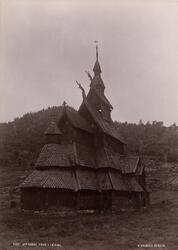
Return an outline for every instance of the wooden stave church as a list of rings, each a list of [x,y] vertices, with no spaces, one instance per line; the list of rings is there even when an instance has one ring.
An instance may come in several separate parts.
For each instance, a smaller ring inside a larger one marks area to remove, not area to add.
[[[111,112],[113,108],[109,101],[104,94],[105,86],[101,77],[101,69],[98,58],[98,49],[96,46],[96,61],[93,69],[94,75],[93,77],[88,73],[90,80],[90,89],[87,95],[81,85],[77,83],[82,92],[83,100],[78,112],[64,103],[56,124],[53,120],[45,132],[46,142],[40,153],[35,165],[35,169],[25,180],[20,186],[21,192],[21,208],[25,210],[41,211],[52,210],[64,211],[69,210],[110,210],[114,211],[141,208],[149,205],[149,192],[146,185],[144,168],[139,157],[135,156],[128,156],[124,154],[124,148],[125,142],[119,132],[111,118]]]

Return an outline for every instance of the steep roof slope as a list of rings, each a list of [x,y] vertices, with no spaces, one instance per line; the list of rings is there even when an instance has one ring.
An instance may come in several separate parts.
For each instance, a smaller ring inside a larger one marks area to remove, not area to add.
[[[66,115],[74,127],[85,131],[89,133],[93,133],[92,128],[88,125],[86,120],[79,114],[79,112],[68,106],[64,107],[63,107],[59,115],[58,120],[58,125],[65,114]]]
[[[116,139],[125,144],[125,142],[123,138],[120,134],[118,130],[113,121],[108,121],[103,118],[101,114],[90,105],[85,96],[83,99],[83,103],[81,105],[79,109],[79,113],[83,113],[81,111],[83,106],[85,106],[92,117],[96,123],[103,133],[104,133]]]
[[[67,144],[47,144],[42,148],[41,153],[40,153],[36,163],[36,168],[40,168],[65,167],[69,167],[79,165],[85,167],[92,168],[96,168],[96,165],[93,153],[89,148],[83,145],[73,142],[75,143]]]

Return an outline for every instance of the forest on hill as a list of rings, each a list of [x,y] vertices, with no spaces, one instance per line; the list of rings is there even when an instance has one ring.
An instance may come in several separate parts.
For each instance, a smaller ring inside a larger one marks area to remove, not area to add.
[[[51,120],[57,121],[61,108],[62,107],[50,107],[47,109],[32,113],[28,113],[20,118],[15,118],[13,122],[3,123],[0,124],[0,160],[3,165],[21,166],[26,167],[33,166],[38,154],[45,142],[44,133]],[[126,142],[126,152],[129,154],[136,154],[145,157],[151,157],[157,160],[162,160],[167,161],[178,162],[178,126],[174,124],[168,127],[164,126],[163,122],[159,121],[147,122],[145,125],[141,120],[139,124],[123,122],[123,123],[115,121],[115,123]]]

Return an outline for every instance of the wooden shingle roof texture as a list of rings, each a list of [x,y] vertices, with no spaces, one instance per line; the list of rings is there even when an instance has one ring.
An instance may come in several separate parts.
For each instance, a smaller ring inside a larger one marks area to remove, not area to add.
[[[20,187],[23,188],[31,187],[46,188],[59,188],[64,189],[77,190],[78,188],[76,183],[75,178],[73,171],[60,170],[46,170],[44,171],[40,170],[34,170],[21,185]]]
[[[133,174],[138,173],[136,174],[141,174],[143,170],[143,166],[139,165],[139,157],[135,156],[131,156],[121,155],[118,153],[114,152],[111,150],[107,148],[103,148],[103,149],[98,151],[96,155],[97,163],[97,167],[100,168],[106,168],[108,167],[113,168],[118,170],[123,174]]]
[[[135,177],[123,177],[118,173],[114,173],[110,171],[106,171],[95,174],[97,173],[93,170],[81,169],[50,169],[46,170],[34,170],[25,180],[20,186],[22,188],[29,188],[33,187],[42,188],[52,188],[67,189],[75,191],[82,190],[93,190],[97,191],[104,190],[113,190],[131,192],[143,192],[143,188],[140,186]]]
[[[99,172],[97,175],[98,180],[100,188],[100,190],[113,190],[113,187],[109,176],[108,171],[101,171],[103,172]]]
[[[78,165],[91,168],[96,168],[96,165],[95,160],[93,156],[93,152],[85,146],[80,144],[74,143],[70,143],[72,144],[46,144],[42,149],[41,153],[40,153],[35,166],[38,168],[43,167],[69,167]]]
[[[89,170],[85,169],[78,169],[76,170],[77,174],[80,187],[81,190],[85,189],[86,190],[99,190],[99,184],[96,177],[96,172],[94,171]]]
[[[68,189],[76,191],[81,190],[98,190],[99,188],[97,180],[95,171],[93,171],[85,169],[57,169],[59,170],[53,169],[50,169],[46,170],[36,170],[31,173],[20,186],[22,188],[36,187],[41,188],[53,188]]]
[[[38,167],[54,167],[59,166],[64,167],[69,167],[75,165],[75,159],[74,157],[72,144],[65,145],[57,144],[45,144],[40,153],[35,166]]]

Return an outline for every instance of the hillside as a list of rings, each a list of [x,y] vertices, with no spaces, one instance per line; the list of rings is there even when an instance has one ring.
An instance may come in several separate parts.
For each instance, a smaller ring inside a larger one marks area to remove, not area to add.
[[[8,166],[16,165],[21,166],[32,166],[39,152],[44,144],[44,132],[51,120],[57,121],[61,107],[53,107],[33,113],[28,113],[20,118],[15,118],[13,122],[3,123],[0,124],[0,160],[1,164]],[[128,154],[138,154],[142,156],[148,156],[155,159],[175,162],[178,161],[178,127],[174,124],[169,127],[165,127],[162,122],[153,121],[152,123],[148,122],[144,125],[140,120],[139,124],[123,123],[115,122],[122,135],[127,143],[126,150]]]
[[[0,125],[0,152],[1,152],[0,156],[2,164],[9,166],[11,164],[20,166],[24,165],[28,166],[33,165],[36,158],[39,152],[44,144],[44,132],[48,125],[51,120],[57,120],[61,107],[54,107],[43,110],[33,113],[26,113],[23,117],[19,118],[15,118],[13,122],[5,123]]]
[[[34,113],[27,114],[20,118],[16,118],[12,123],[0,124],[1,157],[0,170],[0,249],[7,250],[12,248],[13,243],[19,243],[21,246],[13,246],[14,250],[21,249],[23,244],[33,242],[37,244],[41,243],[48,244],[61,244],[61,247],[45,247],[46,250],[56,249],[81,250],[120,249],[127,250],[131,249],[136,250],[139,244],[160,244],[159,249],[172,250],[177,249],[178,241],[178,221],[175,219],[178,215],[178,203],[177,199],[178,191],[178,168],[176,148],[178,144],[177,126],[173,125],[167,128],[160,122],[132,124],[115,122],[118,128],[128,143],[126,150],[130,154],[140,154],[146,169],[147,182],[151,192],[151,208],[133,212],[124,212],[117,214],[79,214],[69,215],[38,213],[23,213],[20,209],[20,194],[19,185],[33,169],[35,160],[44,143],[44,132],[48,125],[51,119],[56,120],[61,107],[54,107]],[[34,250],[44,249],[40,246],[34,246]],[[22,249],[33,249],[27,246]],[[150,250],[155,249],[155,247],[149,247]]]

